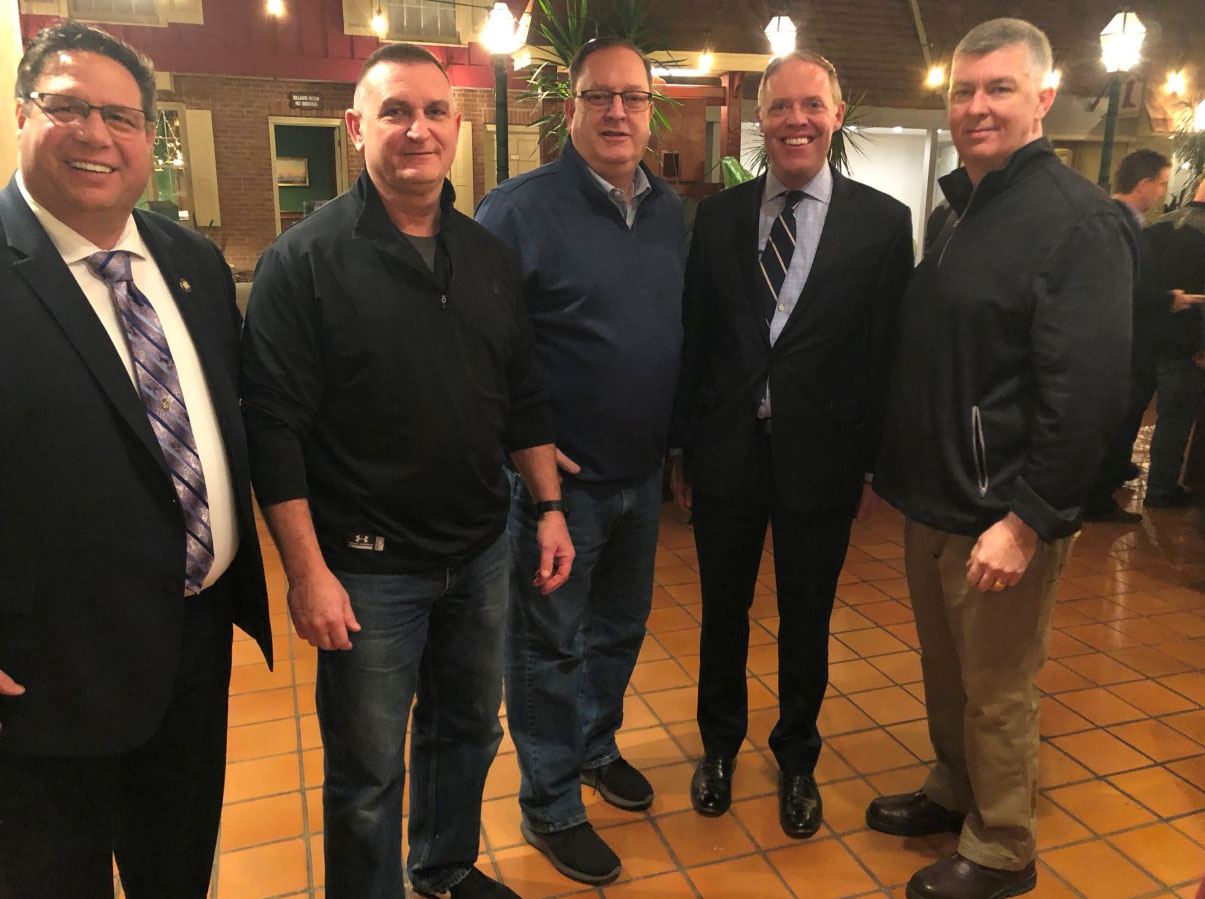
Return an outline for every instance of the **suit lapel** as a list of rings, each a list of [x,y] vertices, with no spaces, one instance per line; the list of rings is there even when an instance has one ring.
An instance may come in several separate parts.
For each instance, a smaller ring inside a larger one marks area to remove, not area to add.
[[[849,214],[848,206],[850,190],[849,180],[834,168],[833,173],[833,187],[829,206],[812,265],[800,296],[783,330],[783,334],[797,326],[797,321],[811,316],[819,303],[818,296],[828,272],[839,257],[854,225],[856,217]]]
[[[765,319],[765,312],[762,296],[763,277],[760,267],[759,225],[761,204],[765,189],[766,178],[764,174],[740,187],[746,191],[740,198],[734,197],[738,204],[734,214],[736,247],[747,302],[765,342],[769,347],[769,329]]]
[[[53,244],[22,197],[14,178],[0,196],[0,213],[8,242],[20,257],[13,264],[14,270],[52,315],[116,411],[146,448],[166,477],[170,478],[159,444],[150,426],[144,405],[110,337]]]

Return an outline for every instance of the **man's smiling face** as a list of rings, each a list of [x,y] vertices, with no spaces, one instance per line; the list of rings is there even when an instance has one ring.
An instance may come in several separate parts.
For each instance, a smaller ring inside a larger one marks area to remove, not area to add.
[[[365,75],[356,91],[355,108],[347,112],[347,125],[354,144],[364,155],[365,165],[378,191],[387,196],[419,192],[427,193],[441,185],[452,164],[456,151],[461,117],[453,105],[451,87],[444,73],[435,64],[380,62]]]
[[[62,222],[97,243],[115,228],[118,233],[147,185],[152,168],[153,127],[127,133],[113,133],[95,109],[79,124],[62,124],[49,117],[34,101],[17,102],[19,166],[24,184],[34,200]],[[77,98],[95,106],[115,105],[140,110],[144,105],[137,82],[123,65],[101,54],[66,50],[47,62],[35,85],[38,94],[57,94]]]
[[[757,121],[763,134],[769,165],[775,176],[788,188],[799,189],[815,176],[826,163],[833,133],[841,126],[846,104],[836,102],[828,74],[820,65],[791,58],[766,79],[757,113]]]

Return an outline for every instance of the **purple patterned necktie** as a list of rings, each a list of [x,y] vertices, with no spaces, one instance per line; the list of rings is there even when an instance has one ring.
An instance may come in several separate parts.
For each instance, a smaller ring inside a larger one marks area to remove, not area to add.
[[[107,283],[133,360],[138,390],[169,470],[181,505],[187,537],[187,555],[185,575],[186,594],[198,594],[214,561],[209,506],[203,472],[175,366],[157,313],[132,280],[130,255],[126,250],[96,252],[86,259],[88,266]]]

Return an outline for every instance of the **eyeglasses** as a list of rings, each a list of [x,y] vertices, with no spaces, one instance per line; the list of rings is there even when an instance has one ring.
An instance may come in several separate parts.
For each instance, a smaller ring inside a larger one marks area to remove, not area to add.
[[[85,122],[94,110],[98,111],[102,121],[112,133],[120,135],[132,135],[143,131],[147,124],[147,115],[143,110],[119,105],[94,105],[74,96],[30,91],[25,98],[32,102],[57,124],[74,125]]]
[[[653,96],[651,92],[645,91],[611,91],[598,89],[582,91],[576,95],[585,101],[591,106],[597,108],[608,108],[612,106],[614,97],[621,97],[624,110],[631,112],[641,112],[648,108]]]

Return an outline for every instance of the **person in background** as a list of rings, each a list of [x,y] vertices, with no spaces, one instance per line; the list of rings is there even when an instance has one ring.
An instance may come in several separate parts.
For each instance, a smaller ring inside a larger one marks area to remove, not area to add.
[[[1201,305],[1205,297],[1205,179],[1197,187],[1192,201],[1161,217],[1144,231],[1142,291],[1153,322],[1157,393],[1156,422],[1150,445],[1150,463],[1144,505],[1149,508],[1175,508],[1189,505],[1193,500],[1192,493],[1179,485],[1181,469],[1199,405],[1205,395],[1205,370],[1202,366],[1202,325]]]
[[[1121,484],[1138,476],[1138,469],[1131,461],[1132,449],[1144,414],[1156,388],[1156,362],[1153,342],[1152,313],[1157,320],[1167,299],[1165,294],[1155,297],[1153,303],[1143,291],[1141,258],[1142,236],[1146,214],[1161,203],[1165,197],[1171,170],[1171,160],[1155,150],[1143,148],[1130,153],[1123,159],[1116,172],[1113,202],[1122,213],[1139,250],[1135,272],[1133,298],[1133,329],[1129,412],[1102,466],[1100,476],[1085,504],[1084,521],[1106,521],[1132,524],[1141,520],[1141,514],[1122,509],[1113,495]]]

